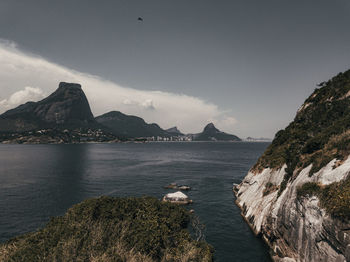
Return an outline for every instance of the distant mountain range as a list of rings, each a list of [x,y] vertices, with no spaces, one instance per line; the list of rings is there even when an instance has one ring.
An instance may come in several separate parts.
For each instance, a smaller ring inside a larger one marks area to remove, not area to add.
[[[148,124],[141,118],[136,116],[127,115],[122,113],[118,111],[112,111],[95,118],[97,122],[109,128],[114,134],[132,138],[139,137],[151,137],[155,136],[168,137],[172,135],[161,128],[156,123]]]
[[[80,85],[76,84],[61,82],[57,90],[46,98],[38,102],[28,102],[6,112],[0,115],[0,142],[17,143],[76,143],[92,141],[103,142],[120,140],[121,137],[114,134],[106,127],[98,123],[95,119],[92,113],[87,99]]]
[[[242,140],[238,137],[234,135],[228,134],[219,130],[215,127],[213,123],[208,123],[210,124],[206,125],[202,133],[196,134],[193,139],[195,141],[240,141]]]
[[[118,111],[112,111],[99,116],[95,118],[92,113],[87,99],[80,85],[78,84],[61,82],[57,90],[46,98],[38,102],[28,102],[8,111],[0,115],[0,142],[33,143],[66,143],[88,141],[115,141],[119,139],[146,139],[151,138],[156,141],[160,138],[164,141],[187,141],[191,140],[200,141],[240,141],[241,139],[234,135],[228,134],[219,130],[211,123],[207,125],[201,133],[197,134],[183,134],[176,126],[165,130],[155,123],[149,124],[139,117],[125,114]]]
[[[178,136],[182,136],[184,135],[176,126],[165,130],[166,132],[172,135]]]

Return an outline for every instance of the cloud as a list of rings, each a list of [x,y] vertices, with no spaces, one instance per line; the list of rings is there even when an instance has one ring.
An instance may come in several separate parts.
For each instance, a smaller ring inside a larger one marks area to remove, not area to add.
[[[146,109],[151,110],[155,110],[155,107],[154,107],[152,99],[148,99],[144,101],[144,103],[143,101],[141,105]]]
[[[223,114],[223,115],[217,117],[210,122],[212,122],[218,127],[219,127],[224,130],[228,130],[237,123],[237,121],[234,117],[228,116]]]
[[[214,122],[218,128],[222,129],[227,132],[234,132],[235,120],[230,114],[220,109],[217,105],[196,97],[180,94],[158,91],[147,91],[121,86],[115,83],[96,76],[76,71],[54,63],[36,55],[22,51],[13,43],[6,41],[0,41],[0,112],[16,106],[29,100],[37,100],[42,98],[45,94],[49,94],[57,88],[60,81],[80,83],[89,101],[94,115],[99,115],[112,110],[117,110],[127,114],[140,116],[150,123],[157,123],[163,128],[168,128],[176,125],[182,132],[200,132],[208,122]]]
[[[45,93],[39,88],[31,87],[27,86],[22,90],[16,92],[11,95],[8,99],[4,99],[0,101],[0,107],[7,108],[5,109],[10,109],[20,104],[26,103],[26,102],[30,101],[34,101],[34,102],[42,99],[45,97]]]

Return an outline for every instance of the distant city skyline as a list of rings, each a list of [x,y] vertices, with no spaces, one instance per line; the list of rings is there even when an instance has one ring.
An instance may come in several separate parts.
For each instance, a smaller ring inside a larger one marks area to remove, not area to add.
[[[142,117],[148,122],[155,122],[165,129],[176,126],[184,133],[199,133],[207,123],[212,122],[221,130],[242,137],[273,137],[276,131],[285,127],[294,117],[297,110],[318,84],[350,68],[350,34],[348,30],[350,3],[344,0],[327,1],[277,0],[259,1],[205,0],[95,1],[85,0],[65,1],[50,1],[38,0],[18,1],[2,0],[0,7],[0,113],[25,101],[40,99],[54,91],[60,81],[80,82],[90,102],[95,117],[112,109]]]

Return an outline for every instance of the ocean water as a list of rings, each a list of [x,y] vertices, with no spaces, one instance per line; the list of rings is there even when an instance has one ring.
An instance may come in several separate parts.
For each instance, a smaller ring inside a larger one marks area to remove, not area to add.
[[[161,199],[166,193],[174,191],[162,188],[172,182],[191,186],[192,190],[186,193],[194,202],[189,208],[194,209],[201,221],[206,225],[205,234],[207,242],[215,247],[215,260],[221,262],[238,261],[257,262],[270,261],[268,249],[260,238],[255,237],[240,215],[240,211],[234,203],[235,198],[232,192],[232,183],[239,183],[250,168],[266,148],[268,143],[191,142],[191,143],[162,142],[139,144],[129,143],[109,144],[45,145],[0,145],[0,243],[16,235],[32,231],[44,225],[50,217],[64,214],[69,207],[88,198],[104,195],[115,196],[136,196],[149,195]]]

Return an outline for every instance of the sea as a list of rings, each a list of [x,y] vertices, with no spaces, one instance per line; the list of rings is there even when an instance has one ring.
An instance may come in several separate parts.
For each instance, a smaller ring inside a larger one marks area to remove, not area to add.
[[[82,144],[58,145],[0,145],[0,243],[18,235],[36,230],[45,225],[52,216],[63,215],[69,207],[88,198],[97,197],[104,195],[120,197],[149,195],[160,199],[167,193],[175,191],[163,188],[171,182],[189,186],[193,189],[185,193],[195,202],[187,207],[193,210],[205,227],[205,240],[215,248],[215,261],[222,262],[238,261],[243,262],[259,262],[270,261],[268,248],[260,238],[256,237],[240,215],[240,210],[234,203],[235,197],[232,191],[232,183],[239,183],[266,148],[269,143],[237,142],[153,142],[147,143]]]

